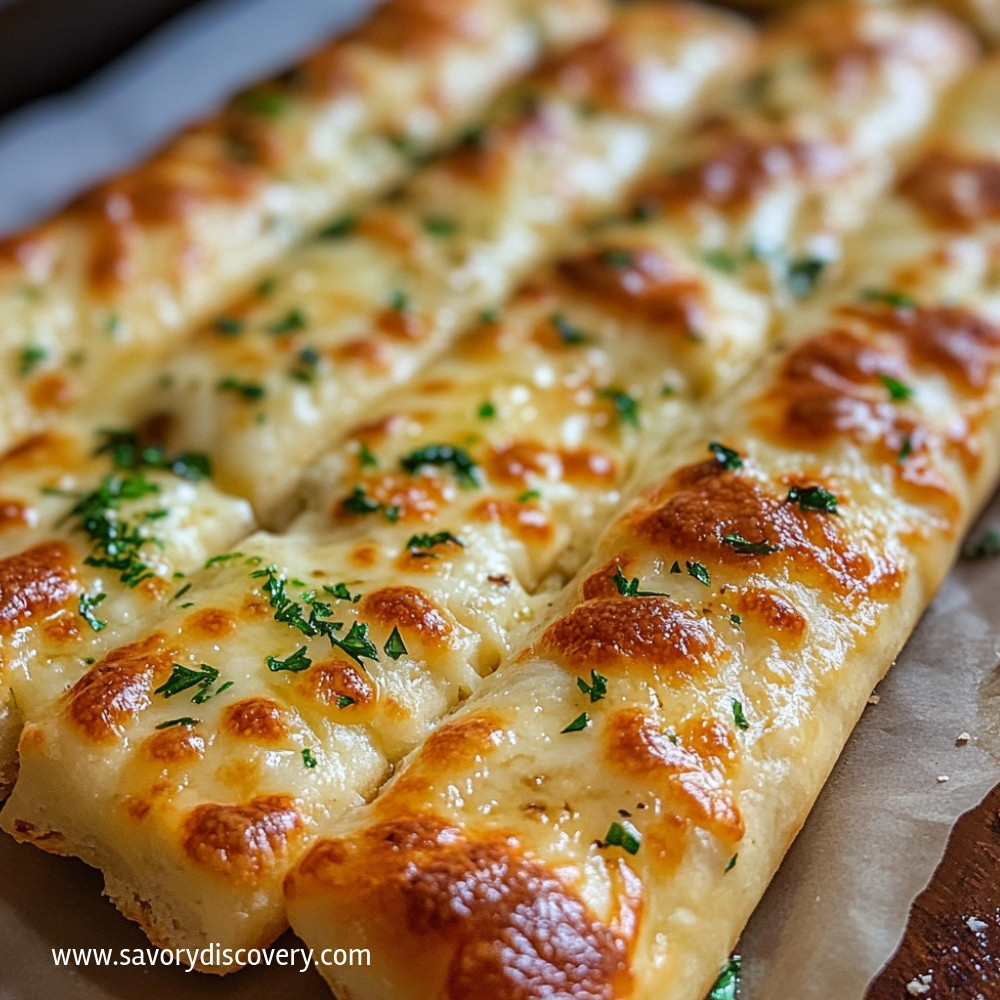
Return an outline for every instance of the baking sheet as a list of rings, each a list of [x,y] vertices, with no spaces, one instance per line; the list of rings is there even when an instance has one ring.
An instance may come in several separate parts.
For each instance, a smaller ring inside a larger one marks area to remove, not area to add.
[[[879,692],[879,704],[869,706],[814,811],[746,931],[740,947],[744,962],[744,1000],[857,1000],[902,935],[911,899],[923,888],[940,857],[952,822],[1000,780],[1000,657],[999,560],[990,558],[957,566]],[[77,92],[24,109],[0,123],[0,233],[46,214],[91,180],[136,160],[185,122],[214,108],[225,95],[271,69],[278,69],[366,5],[363,0],[218,0],[177,18]],[[0,836],[0,1000],[48,1000],[55,995],[90,1000],[137,997],[203,1000],[238,996],[244,1000],[283,996],[311,1000],[329,996],[317,973],[274,968],[250,970],[222,979],[160,967],[55,968],[51,948],[146,948],[149,942],[100,897],[101,876],[75,860],[55,858]],[[988,527],[1000,529],[1000,501],[995,501],[972,537]],[[967,746],[955,746],[963,731],[972,735]],[[288,934],[278,946],[297,944]]]

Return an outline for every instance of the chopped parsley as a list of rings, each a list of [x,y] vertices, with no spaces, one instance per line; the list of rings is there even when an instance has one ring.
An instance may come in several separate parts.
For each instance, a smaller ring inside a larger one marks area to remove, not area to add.
[[[301,672],[311,667],[312,661],[307,655],[307,646],[302,646],[288,657],[283,660],[273,656],[267,656],[266,661],[267,668],[273,672],[287,671],[292,672]]]
[[[500,318],[500,310],[496,306],[482,310],[480,314],[480,322],[487,324],[496,324]]]
[[[914,394],[913,388],[887,374],[879,373],[877,377],[887,389],[889,391],[890,399],[895,402],[904,402],[912,398]]]
[[[789,261],[786,266],[785,279],[790,294],[797,299],[803,298],[811,294],[815,289],[820,276],[829,261],[816,257],[806,257],[795,261]]]
[[[714,986],[710,992],[708,1000],[736,1000],[742,961],[738,955],[733,955],[722,968]]]
[[[175,662],[170,676],[165,683],[154,690],[154,694],[162,694],[164,698],[169,698],[194,688],[196,689],[192,697],[192,701],[197,704],[202,704],[211,698],[213,693],[211,689],[218,679],[219,671],[215,668],[203,662],[198,670]]]
[[[680,574],[682,571],[680,567],[679,562],[675,560],[672,564],[669,571],[672,574]]]
[[[343,238],[351,234],[356,228],[358,221],[357,216],[353,215],[345,215],[333,221],[321,229],[317,235],[322,239],[338,239]]]
[[[97,618],[94,612],[94,608],[107,598],[107,594],[102,592],[92,597],[86,594],[81,594],[79,598],[79,615],[89,624],[93,631],[98,632],[107,626],[108,622]]]
[[[315,382],[320,358],[318,351],[309,345],[299,351],[292,366],[289,370],[289,374],[293,379],[305,383]]]
[[[584,678],[577,677],[577,686],[582,693],[588,695],[591,703],[595,703],[605,698],[607,693],[607,678],[596,672],[592,667],[590,684]]]
[[[730,614],[729,618],[731,623],[735,626],[740,626],[742,623],[742,616],[735,612]]]
[[[47,349],[38,345],[30,344],[23,347],[18,354],[18,369],[19,373],[22,377],[26,377],[32,374],[35,370],[48,356]]]
[[[599,395],[604,398],[611,400],[620,423],[629,425],[635,428],[639,428],[639,402],[633,397],[624,391],[616,388],[608,388],[600,390]]]
[[[705,251],[702,255],[702,260],[708,265],[716,269],[725,273],[734,273],[738,265],[738,259],[734,254],[720,249]]]
[[[711,586],[711,580],[709,572],[705,566],[699,562],[695,561],[686,561],[685,565],[689,576],[706,586]]]
[[[723,536],[722,541],[741,554],[756,555],[764,555],[771,554],[781,551],[782,546],[769,543],[765,538],[757,542],[753,542],[746,539],[738,532],[730,532]]]
[[[749,729],[750,725],[745,716],[742,703],[737,698],[732,699],[732,707],[735,724],[739,730],[745,730]]]
[[[638,852],[641,842],[641,838],[637,830],[628,822],[621,823],[616,821],[612,823],[604,839],[604,846],[620,846],[629,854],[634,855]]]
[[[449,237],[455,234],[457,230],[457,223],[453,220],[446,217],[433,216],[423,219],[423,227],[427,233],[433,236],[441,238]]]
[[[719,463],[725,468],[731,470],[737,470],[743,468],[743,462],[742,458],[738,452],[732,449],[727,447],[716,441],[713,441],[708,444],[708,449],[716,458]]]
[[[280,118],[285,114],[288,108],[289,102],[287,97],[274,91],[255,88],[236,96],[235,103],[239,109],[252,114],[270,118]]]
[[[517,497],[517,501],[520,503],[525,504],[538,499],[541,497],[541,492],[536,489],[531,489],[524,492]]]
[[[217,555],[209,558],[203,565],[203,569],[208,569],[242,557],[243,552],[231,552]],[[182,589],[177,596],[184,592]]]
[[[377,457],[371,451],[364,442],[359,442],[358,457],[361,468],[376,468],[379,464]]]
[[[737,862],[738,858],[738,852],[729,859],[723,873],[727,873],[732,870],[735,866]]]
[[[216,388],[220,391],[230,391],[236,393],[249,402],[261,401],[266,395],[267,391],[264,385],[241,380],[235,376],[231,375],[223,378],[217,383]]]
[[[233,337],[238,336],[244,332],[245,328],[245,321],[239,318],[227,315],[221,315],[216,318],[213,323],[214,329],[219,333],[225,336]]]
[[[832,493],[821,487],[801,487],[793,486],[789,490],[786,498],[786,502],[797,503],[803,511],[812,512],[822,512],[832,514],[838,514],[838,498]]]
[[[661,592],[645,591],[639,589],[639,578],[633,578],[630,580],[624,575],[620,566],[616,566],[616,572],[611,578],[621,596],[625,597],[648,596],[663,596]]]
[[[1000,555],[1000,536],[996,531],[988,530],[974,542],[967,542],[961,550],[961,554],[964,559],[978,559]]]
[[[913,449],[912,438],[908,433],[904,438],[904,439],[896,457],[897,463],[903,463],[912,455]]]
[[[352,705],[356,704],[356,700],[352,697],[347,695],[338,695],[337,700],[337,707],[342,710]]]
[[[138,435],[129,430],[104,430],[99,432],[105,441],[95,450],[95,455],[108,454],[114,466],[121,471],[138,472],[144,470],[165,470],[183,479],[193,482],[209,477],[211,471],[209,457],[203,453],[183,452],[170,457],[161,444],[141,444]]]
[[[493,419],[496,415],[496,408],[494,403],[489,400],[484,400],[479,406],[477,410],[477,416],[481,419]]]
[[[563,343],[570,346],[578,345],[590,342],[593,338],[582,331],[572,323],[561,313],[556,313],[551,316],[550,321]]]
[[[250,575],[254,579],[264,579],[261,589],[268,598],[274,613],[275,620],[299,631],[309,638],[322,636],[328,639],[333,647],[339,648],[363,667],[362,657],[378,661],[378,651],[368,636],[368,624],[354,621],[346,636],[340,637],[337,633],[343,629],[343,622],[330,621],[333,611],[330,605],[317,600],[314,592],[303,594],[300,603],[293,601],[286,592],[287,579],[272,565],[264,569],[255,571]],[[271,670],[305,670],[308,664],[300,665],[306,651],[303,647],[285,661],[270,657],[266,661]],[[307,605],[309,610],[307,619],[305,609]]]
[[[383,647],[383,651],[393,660],[397,660],[408,652],[397,627],[394,627]]]
[[[405,292],[399,289],[394,289],[390,296],[388,308],[393,311],[400,312],[404,312],[410,309],[411,303],[409,295]]]
[[[318,762],[311,748],[303,748],[301,752],[302,759],[305,767],[311,769],[317,766]]]
[[[367,495],[362,485],[358,484],[349,496],[341,500],[341,507],[348,514],[360,516],[380,511],[390,523],[395,523],[398,519],[402,509],[397,505],[387,505]]]
[[[267,333],[281,335],[304,329],[308,324],[307,318],[301,308],[294,307],[281,317],[266,326]]]
[[[361,594],[352,595],[345,583],[340,582],[333,586],[325,585],[323,588],[324,592],[337,599],[350,601],[355,604],[361,599]]]
[[[604,251],[601,255],[601,261],[611,267],[620,268],[631,267],[634,263],[634,254],[628,250],[619,248],[612,248]]]
[[[431,444],[418,449],[400,459],[400,463],[404,470],[413,476],[423,465],[450,467],[455,474],[461,486],[471,488],[481,485],[481,473],[477,465],[463,448],[446,444]]]
[[[895,308],[911,309],[916,307],[917,303],[912,297],[897,291],[870,288],[862,290],[860,294],[861,300],[885,304]]]
[[[426,533],[411,536],[407,542],[405,547],[412,555],[437,557],[429,550],[443,544],[452,543],[464,548],[464,543],[457,537],[449,531],[442,531],[432,535]]]
[[[587,712],[583,712],[561,731],[562,734],[582,731],[588,727],[590,723],[590,719]]]
[[[165,721],[155,726],[155,730],[164,730],[178,725],[191,726],[198,724],[201,720],[190,717],[182,717]]]

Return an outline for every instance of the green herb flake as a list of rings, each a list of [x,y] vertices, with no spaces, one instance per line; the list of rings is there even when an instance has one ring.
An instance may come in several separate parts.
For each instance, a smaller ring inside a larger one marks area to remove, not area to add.
[[[446,238],[455,234],[458,227],[456,222],[452,219],[446,217],[434,216],[423,219],[423,227],[426,232],[431,235],[440,238]]]
[[[734,273],[738,266],[738,260],[735,255],[720,249],[703,252],[702,259],[707,265],[725,273]]]
[[[235,104],[241,110],[251,114],[274,119],[283,117],[289,108],[289,100],[285,95],[269,90],[255,88],[246,91],[235,98]]]
[[[344,215],[323,227],[318,233],[317,236],[322,239],[340,239],[348,236],[353,233],[357,226],[358,222],[357,216],[353,215]]]
[[[307,646],[302,646],[288,657],[283,660],[273,656],[268,656],[265,663],[271,672],[279,672],[284,671],[296,673],[306,670],[311,666],[312,661],[307,655]]]
[[[829,262],[819,257],[806,257],[795,261],[791,261],[787,264],[785,278],[788,289],[791,295],[797,299],[805,298],[814,292],[821,275]]]
[[[302,759],[305,767],[311,769],[317,766],[318,762],[311,748],[303,748],[301,752]]]
[[[594,339],[585,333],[568,320],[562,313],[556,313],[551,316],[550,320],[561,341],[568,346],[575,346],[590,342]]]
[[[729,470],[737,470],[743,468],[743,462],[742,458],[738,452],[732,449],[727,447],[716,441],[711,441],[708,446],[708,449],[722,466]]]
[[[404,547],[413,555],[434,555],[429,550],[446,543],[452,543],[464,548],[464,543],[457,537],[449,531],[444,531],[433,534],[420,534],[411,536]]]
[[[600,258],[603,263],[615,268],[625,268],[634,265],[634,254],[628,250],[620,248],[612,248],[606,250],[602,253]]]
[[[701,563],[696,561],[686,561],[685,566],[689,575],[696,580],[706,586],[711,586],[711,580],[709,572],[705,566]]]
[[[737,627],[742,625],[742,616],[735,612],[730,614],[729,619],[732,624]]]
[[[297,354],[294,362],[288,373],[295,380],[308,384],[315,382],[320,359],[320,355],[314,347],[305,346]]]
[[[495,404],[488,400],[481,402],[477,410],[477,416],[481,419],[493,419],[496,415],[496,409]]]
[[[214,320],[213,325],[216,332],[228,337],[235,337],[241,335],[245,329],[245,321],[239,318],[227,315],[220,315]]]
[[[204,663],[197,669],[174,663],[169,677],[164,683],[154,690],[154,694],[160,694],[165,698],[170,698],[189,690],[196,689],[191,701],[201,704],[209,698],[211,689],[218,679],[219,673],[217,669]]]
[[[409,295],[400,289],[396,289],[391,292],[389,300],[388,308],[393,311],[400,312],[407,312],[411,307],[411,301]]]
[[[838,511],[838,498],[832,493],[821,487],[801,487],[793,486],[789,490],[786,498],[786,502],[797,503],[803,511],[828,513],[836,515]]]
[[[562,734],[578,732],[587,728],[591,722],[587,712],[583,712],[561,731]]]
[[[639,428],[639,401],[624,391],[616,388],[606,388],[599,391],[599,396],[611,400],[617,416],[620,423],[629,425],[635,428]]]
[[[722,968],[718,977],[709,995],[708,1000],[736,1000],[742,961],[738,955],[733,955]]]
[[[203,569],[209,569],[233,560],[243,558],[244,553],[240,552],[231,552],[217,555],[209,558],[203,565]]]
[[[293,307],[286,313],[266,326],[266,332],[275,335],[282,335],[307,328],[308,322],[305,314],[300,307]]]
[[[605,698],[607,693],[607,678],[591,668],[591,673],[590,684],[584,678],[577,677],[577,686],[582,693],[588,695],[591,703],[595,703]]]
[[[889,392],[890,398],[893,402],[904,402],[910,400],[914,394],[913,388],[887,374],[879,373],[877,377]]]
[[[338,695],[337,700],[337,705],[338,709],[342,710],[352,705],[356,704],[356,700],[352,697],[347,695]]]
[[[905,463],[912,454],[913,450],[913,445],[911,436],[907,434],[904,439],[902,444],[896,457],[897,463]]]
[[[256,402],[262,400],[268,393],[264,385],[241,380],[235,376],[231,375],[223,378],[217,383],[216,388],[220,391],[234,392],[248,402]]]
[[[450,467],[454,473],[460,485],[467,488],[472,488],[481,485],[481,471],[464,448],[446,444],[432,444],[420,448],[401,458],[399,463],[405,471],[413,475],[423,466],[428,465]]]
[[[1000,556],[1000,536],[995,530],[988,530],[976,540],[965,544],[961,551],[962,558],[971,560],[989,557]]]
[[[407,654],[407,649],[399,632],[398,627],[394,627],[383,647],[383,651],[394,661]]]
[[[379,464],[377,457],[371,451],[364,442],[359,442],[358,454],[359,464],[362,469],[369,468],[377,468]]]
[[[672,574],[680,574],[682,571],[678,561],[675,560],[672,564],[669,571]]]
[[[274,293],[278,284],[277,278],[273,276],[269,276],[259,281],[255,288],[256,294],[260,297],[267,297]]]
[[[495,324],[499,322],[501,313],[498,307],[492,307],[483,310],[480,314],[480,321],[485,324]]]
[[[732,870],[735,866],[737,862],[738,858],[738,852],[732,856],[725,867],[724,872],[725,874]]]
[[[541,492],[535,488],[522,493],[517,497],[517,501],[522,504],[526,504],[541,498]]]
[[[38,345],[30,344],[20,349],[18,356],[18,372],[23,377],[31,376],[36,369],[48,356],[48,351],[43,347]]]
[[[621,823],[616,821],[612,823],[604,839],[604,846],[620,846],[631,855],[635,855],[641,845],[641,838],[637,830],[628,822]]]
[[[621,596],[626,597],[649,596],[664,596],[661,592],[639,590],[639,578],[633,578],[630,580],[624,575],[620,566],[616,566],[616,572],[611,578]]]
[[[741,554],[754,555],[767,555],[781,551],[782,546],[769,543],[766,538],[756,542],[747,540],[739,532],[730,532],[723,536],[722,541]]]
[[[103,430],[98,433],[105,439],[94,452],[95,456],[108,454],[115,468],[123,471],[136,472],[151,470],[164,470],[186,480],[195,482],[208,477],[211,471],[209,457],[203,453],[183,452],[169,456],[162,445],[141,443],[137,434],[127,430]]]
[[[347,585],[342,581],[333,586],[327,585],[323,586],[323,591],[333,597],[340,600],[346,600],[356,604],[360,600],[361,594],[352,595]]]
[[[384,507],[382,503],[367,495],[363,486],[359,484],[354,487],[351,494],[341,501],[341,508],[348,514],[359,516],[379,511]]]
[[[94,612],[94,608],[107,598],[107,594],[102,592],[92,597],[86,594],[81,594],[79,598],[79,615],[89,624],[93,631],[98,632],[105,628],[109,622],[97,618]]]
[[[750,725],[745,716],[742,703],[737,698],[732,699],[732,707],[735,724],[739,730],[745,730],[749,729]]]
[[[201,720],[190,717],[182,717],[165,721],[155,726],[155,730],[164,730],[178,725],[191,726],[199,724]]]
[[[916,309],[917,303],[912,297],[897,291],[868,288],[861,291],[860,296],[863,301],[885,304],[898,309]]]

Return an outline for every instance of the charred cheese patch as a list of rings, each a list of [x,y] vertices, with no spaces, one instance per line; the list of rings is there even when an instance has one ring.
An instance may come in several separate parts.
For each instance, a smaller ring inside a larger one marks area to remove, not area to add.
[[[75,552],[66,544],[59,541],[39,544],[23,552],[0,561],[0,635],[11,633],[35,619],[42,617],[63,606],[77,591],[75,564]]]

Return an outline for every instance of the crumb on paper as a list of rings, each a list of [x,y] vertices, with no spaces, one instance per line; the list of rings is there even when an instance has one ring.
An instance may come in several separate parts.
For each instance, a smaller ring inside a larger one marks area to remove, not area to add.
[[[919,996],[930,992],[930,986],[932,978],[931,974],[924,974],[916,977],[906,984],[906,988],[908,993],[913,996]]]
[[[880,695],[874,692],[868,697],[867,702],[870,705],[877,705],[880,701]]]
[[[936,781],[941,784],[948,782],[950,779],[949,775],[938,775]]]
[[[957,746],[964,746],[969,743],[971,739],[971,735],[967,732],[961,732],[956,738],[955,742]]]

